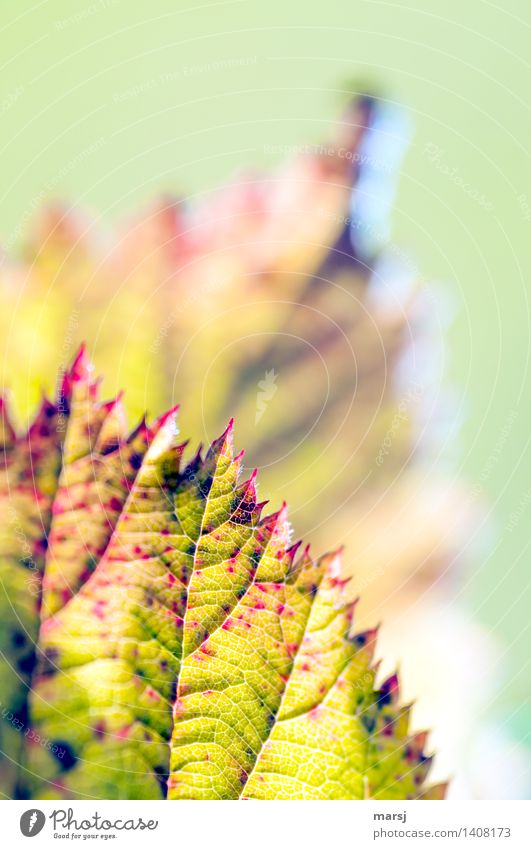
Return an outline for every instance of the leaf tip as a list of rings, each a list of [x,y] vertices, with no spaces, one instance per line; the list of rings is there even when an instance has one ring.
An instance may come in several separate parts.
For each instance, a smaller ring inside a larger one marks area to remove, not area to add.
[[[399,680],[398,674],[395,672],[384,681],[378,692],[378,703],[382,706],[389,704],[396,705],[398,701],[400,693]]]
[[[70,369],[70,374],[73,380],[79,380],[84,378],[91,369],[90,361],[88,355],[86,342],[84,340],[80,345],[77,353],[74,358],[72,365]]]
[[[156,434],[163,429],[170,421],[176,428],[177,414],[180,408],[180,404],[176,404],[155,420],[151,428],[153,434]]]

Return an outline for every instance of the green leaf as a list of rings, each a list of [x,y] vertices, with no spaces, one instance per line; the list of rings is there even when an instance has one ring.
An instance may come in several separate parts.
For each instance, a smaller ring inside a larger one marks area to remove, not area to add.
[[[0,750],[2,757],[0,772],[0,788],[8,797],[15,792],[18,762],[21,754],[21,739],[17,732],[25,722],[27,691],[34,665],[34,648],[39,628],[39,602],[47,536],[60,465],[62,434],[58,427],[58,410],[53,404],[43,401],[35,421],[23,437],[16,436],[4,401],[0,401],[0,508],[2,515],[0,531]]]
[[[205,453],[185,460],[185,444],[178,440],[175,408],[149,427],[144,422],[127,437],[118,401],[102,405],[83,349],[62,382],[58,407],[47,406],[50,418],[65,425],[38,436],[53,438],[54,451],[46,451],[46,472],[33,477],[26,447],[32,440],[17,439],[10,425],[4,427],[5,452],[20,452],[3,491],[6,502],[29,486],[25,515],[38,540],[49,540],[37,574],[43,573],[41,610],[34,604],[28,630],[35,635],[40,621],[36,667],[31,680],[30,741],[17,778],[18,794],[42,798],[292,799],[418,798],[443,792],[424,785],[431,760],[424,755],[425,736],[409,733],[409,709],[398,706],[398,685],[395,676],[377,687],[372,662],[376,632],[352,635],[354,605],[348,598],[339,551],[316,560],[292,540],[286,507],[263,518],[254,475],[241,483],[242,454],[233,454],[233,422]],[[12,539],[4,544],[3,572],[24,570]],[[45,486],[47,512],[35,523],[34,506]],[[23,585],[15,593],[21,610],[26,604]]]

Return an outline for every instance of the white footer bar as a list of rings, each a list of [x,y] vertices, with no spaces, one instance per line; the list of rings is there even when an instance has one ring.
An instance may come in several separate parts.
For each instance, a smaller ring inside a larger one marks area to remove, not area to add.
[[[364,849],[368,847],[420,847],[446,847],[450,849],[481,847],[506,847],[510,849],[531,849],[531,802],[504,801],[448,802],[253,802],[238,803],[113,801],[37,802],[3,801],[1,809],[0,845],[7,848],[25,846],[37,847],[84,845],[127,847],[151,847],[156,844],[167,849],[285,849]]]

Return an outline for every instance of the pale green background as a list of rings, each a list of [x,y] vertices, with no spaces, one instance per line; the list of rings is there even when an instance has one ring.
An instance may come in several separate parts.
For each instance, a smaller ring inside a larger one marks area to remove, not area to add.
[[[14,244],[41,197],[62,196],[75,199],[109,222],[164,188],[188,193],[212,186],[242,163],[261,164],[280,158],[263,151],[266,144],[294,144],[320,138],[342,99],[343,82],[356,75],[380,82],[389,95],[409,105],[417,131],[403,170],[394,222],[395,239],[416,254],[424,277],[445,280],[454,292],[456,315],[447,344],[447,376],[453,383],[463,424],[457,445],[447,458],[492,505],[489,530],[461,592],[470,612],[511,645],[495,711],[521,740],[529,731],[530,630],[529,546],[531,515],[529,432],[529,302],[531,224],[529,62],[531,11],[526,0],[494,3],[471,0],[372,2],[329,0],[320,3],[280,0],[257,2],[177,3],[173,0],[4,2],[1,19],[0,128],[1,167],[0,242]],[[448,173],[453,171],[487,202],[482,205],[467,195]],[[425,155],[428,143],[441,148],[438,164]],[[503,529],[515,511],[514,529]]]

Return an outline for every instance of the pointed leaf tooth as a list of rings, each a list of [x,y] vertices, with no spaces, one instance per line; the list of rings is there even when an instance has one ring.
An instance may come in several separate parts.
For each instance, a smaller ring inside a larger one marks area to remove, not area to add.
[[[83,342],[80,346],[77,353],[74,358],[70,367],[64,371],[60,388],[60,395],[58,402],[70,401],[74,385],[82,382],[89,386],[92,381],[92,366],[89,359],[87,351],[86,343]]]
[[[412,740],[416,749],[420,752],[423,752],[426,747],[429,735],[429,731],[425,730],[423,731],[417,732],[413,735]]]
[[[123,398],[123,392],[120,392],[116,398],[101,405],[106,414],[101,426],[94,448],[97,453],[105,454],[114,449],[127,437],[127,422]]]
[[[387,708],[381,712],[381,723],[382,733],[391,734],[396,738],[400,740],[405,740],[410,738],[409,728],[411,717],[411,705],[395,708]]]
[[[92,375],[93,369],[88,358],[86,347],[82,345],[70,369],[63,377],[59,398],[57,402],[59,412],[68,417],[68,426],[65,431],[64,448],[64,464],[68,465],[83,456],[90,454],[94,449],[100,429],[107,414],[105,406],[97,403],[99,380],[94,380]]]
[[[246,495],[253,497],[256,504],[256,481],[258,470],[255,468],[251,473],[249,477],[237,487],[236,492],[240,494],[243,498]],[[236,461],[238,458],[239,455],[233,459]]]
[[[336,587],[339,592],[339,597],[342,597],[344,589],[351,581],[351,577],[344,577],[343,564],[343,559],[344,547],[342,546],[334,551],[328,553],[321,558],[322,566],[325,572],[325,578],[328,584],[332,587]]]
[[[257,502],[256,504],[255,511],[256,519],[257,523],[261,521],[262,519],[261,514],[264,508],[269,504],[269,500],[263,500],[265,501]]]
[[[301,567],[313,567],[316,565],[310,553],[311,547],[309,543],[306,543],[302,551],[299,559],[300,561]],[[320,571],[322,572],[322,568]]]
[[[344,607],[347,624],[347,629],[345,632],[345,638],[349,638],[354,619],[355,611],[357,605],[359,601],[359,597],[351,601],[346,602]]]
[[[156,433],[167,425],[167,423],[171,421],[175,426],[177,423],[177,415],[181,406],[177,404],[172,407],[166,412],[157,418],[153,423],[151,427],[152,431]]]
[[[251,475],[246,481],[239,485],[235,492],[238,504],[234,512],[234,521],[243,524],[248,524],[252,522],[255,517],[255,513],[257,502],[257,496],[255,482],[257,471],[256,468]]]
[[[202,442],[198,446],[196,451],[192,458],[187,464],[183,472],[183,477],[194,478],[201,467],[203,463],[202,455],[203,449]]]
[[[287,555],[293,560],[294,560],[303,542],[301,538],[290,545],[286,552]]]
[[[217,456],[221,454],[229,456],[232,460],[233,456],[233,438],[234,418],[231,418],[226,428],[220,436],[212,442],[207,452],[206,458],[209,459],[214,456]]]
[[[107,401],[103,401],[100,403],[100,407],[105,410],[108,414],[113,411],[114,408],[121,406],[123,407],[124,390],[120,390],[116,396],[112,398]]]
[[[139,439],[144,440],[147,446],[152,441],[153,435],[147,423],[146,416],[145,413],[141,418],[137,426],[133,429],[126,441],[131,442],[139,438]]]
[[[288,520],[288,506],[286,501],[283,501],[281,505],[280,509],[278,513],[278,518],[279,522],[287,522]]]
[[[288,514],[284,503],[279,510],[261,519],[255,531],[255,537],[257,544],[257,550],[261,555],[260,563],[256,575],[256,581],[262,583],[285,581],[291,560],[285,554],[290,541],[291,531],[287,518]],[[265,544],[265,552],[260,550]]]
[[[73,380],[77,381],[88,378],[92,370],[89,357],[88,355],[86,343],[82,342],[76,355],[75,356],[70,369],[70,374]]]
[[[367,652],[370,659],[374,657],[379,629],[379,626],[357,633],[350,637],[351,640],[358,650],[363,650]]]
[[[306,544],[298,558],[294,563],[291,570],[292,580],[302,593],[306,593],[312,596],[315,595],[323,577],[323,571],[318,562],[314,561],[310,554],[310,545]]]
[[[411,769],[413,781],[417,787],[425,783],[432,768],[434,759],[432,755],[428,756],[420,753],[418,755],[418,762]],[[401,777],[402,777],[400,773],[397,777],[397,784]],[[407,764],[407,757],[406,762]]]
[[[101,387],[103,383],[103,376],[95,376],[92,381],[88,383],[89,389],[89,396],[93,402],[97,402],[99,397],[99,392]],[[92,363],[89,368],[93,369]]]
[[[171,459],[168,464],[167,471],[173,469],[178,478],[182,480],[183,470],[183,460],[186,449],[188,445],[188,441],[179,442],[171,447],[169,452]],[[172,484],[174,480],[177,486],[177,478],[171,477]],[[170,480],[170,476],[168,473],[168,481]]]
[[[267,515],[261,519],[260,523],[260,527],[268,528],[272,530],[284,519],[286,518],[282,516],[282,507],[272,513]]]
[[[320,614],[327,619],[334,616],[341,617],[337,621],[337,627],[342,629],[342,638],[346,638],[350,629],[349,618],[349,613],[346,606],[345,587],[349,580],[339,577],[342,573],[341,553],[342,549],[322,555],[317,562],[318,569],[321,574],[318,582],[319,592],[322,602],[318,607]]]
[[[292,582],[296,579],[298,572],[298,565],[297,554],[302,544],[302,539],[299,539],[290,545],[286,550],[286,557],[288,561],[288,579]]]
[[[151,440],[146,457],[146,460],[151,463],[156,462],[159,457],[169,452],[171,448],[177,446],[178,427],[176,418],[178,406],[171,409],[168,413],[156,420],[154,424],[149,428]]]
[[[399,698],[399,679],[397,673],[394,673],[384,681],[380,688],[378,696],[378,702],[380,706],[391,705],[396,705]]]

